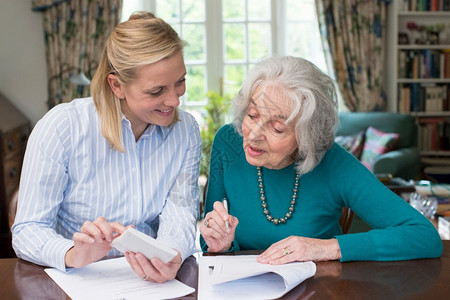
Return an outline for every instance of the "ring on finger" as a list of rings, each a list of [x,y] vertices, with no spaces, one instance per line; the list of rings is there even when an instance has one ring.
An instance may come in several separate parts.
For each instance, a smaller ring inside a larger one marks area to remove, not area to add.
[[[204,220],[204,225],[207,227],[209,227],[209,220],[207,219]]]
[[[144,276],[146,277],[142,277],[142,280],[146,281],[148,279],[148,275]]]
[[[293,252],[287,247],[285,247],[283,251],[283,255],[285,255],[285,256],[290,254]]]

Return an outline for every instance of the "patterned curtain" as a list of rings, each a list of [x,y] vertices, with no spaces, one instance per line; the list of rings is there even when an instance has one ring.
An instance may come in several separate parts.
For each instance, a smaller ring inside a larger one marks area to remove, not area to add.
[[[389,0],[316,0],[316,5],[322,41],[329,49],[336,78],[344,102],[350,111],[381,111],[386,109],[386,99],[383,87],[384,55],[386,6]]]
[[[49,95],[48,104],[49,109],[62,102],[70,102],[73,98],[89,96],[90,92],[88,85],[78,85],[70,82],[69,78],[83,72],[87,78],[91,79],[98,65],[107,38],[113,29],[120,21],[122,5],[122,0],[32,0],[32,10],[43,12],[44,35],[46,47],[46,53],[48,80],[48,91]]]

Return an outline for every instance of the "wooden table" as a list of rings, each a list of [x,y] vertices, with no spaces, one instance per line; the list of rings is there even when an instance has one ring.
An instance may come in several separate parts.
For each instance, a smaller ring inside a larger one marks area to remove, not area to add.
[[[314,277],[308,279],[283,297],[282,299],[416,299],[450,299],[450,241],[446,240],[444,244],[444,251],[441,257],[437,259],[429,259],[393,262],[350,262],[342,263],[335,261],[317,263],[317,272]],[[0,299],[70,299],[46,274],[43,267],[32,264],[16,258],[0,259]],[[190,257],[184,263],[178,279],[197,289],[198,270],[195,257]],[[187,296],[182,299],[196,299],[196,293]]]

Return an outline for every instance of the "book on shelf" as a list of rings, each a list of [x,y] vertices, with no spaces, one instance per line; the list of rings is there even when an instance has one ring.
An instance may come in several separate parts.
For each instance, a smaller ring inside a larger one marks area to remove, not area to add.
[[[399,104],[398,106],[400,114],[401,113],[408,113],[411,111],[410,106],[410,89],[408,85],[399,84],[398,94]]]
[[[399,0],[398,9],[400,11],[430,11],[434,12],[439,11],[448,11],[450,8],[450,0]]]
[[[442,85],[442,110],[445,111],[449,111],[450,109],[450,85]]]
[[[449,139],[450,141],[450,119],[443,117],[438,117],[436,118],[419,118],[418,137],[418,142],[419,150],[424,151],[450,151]]]
[[[407,68],[408,60],[407,51],[399,50],[398,53],[398,77],[401,78],[407,78],[408,71]]]
[[[425,91],[425,100],[424,98],[425,106],[425,112],[438,112],[443,111],[444,104],[443,106],[444,99],[443,95],[444,89],[442,86],[437,86],[433,85],[435,86],[428,86],[424,87]]]
[[[425,49],[421,50],[399,50],[398,55],[398,74],[399,78],[420,79],[439,79],[450,78],[450,49],[436,50]]]
[[[442,69],[443,67],[442,74],[442,78],[450,78],[450,49],[443,49],[441,55],[442,53]],[[446,33],[450,35],[450,32]]]
[[[423,99],[423,93],[421,93],[419,92],[423,89],[420,89],[420,84],[416,83],[412,84],[411,83],[411,88],[410,95],[411,99],[410,100],[410,110],[414,112],[421,111],[423,111],[424,102]]]
[[[398,110],[400,113],[419,112],[431,112],[429,113],[438,112],[449,111],[450,105],[450,84],[422,83],[400,83],[398,87]]]

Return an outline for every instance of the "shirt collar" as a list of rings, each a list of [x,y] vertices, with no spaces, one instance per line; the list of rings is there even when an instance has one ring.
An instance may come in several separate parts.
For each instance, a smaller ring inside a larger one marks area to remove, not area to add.
[[[162,140],[165,140],[168,134],[170,129],[166,126],[162,126],[153,124],[149,124],[139,139],[140,140],[146,138],[150,138],[153,132],[156,131],[156,133],[160,136]],[[121,114],[122,120],[122,126],[128,128],[132,133],[131,123],[126,117],[123,113]]]

